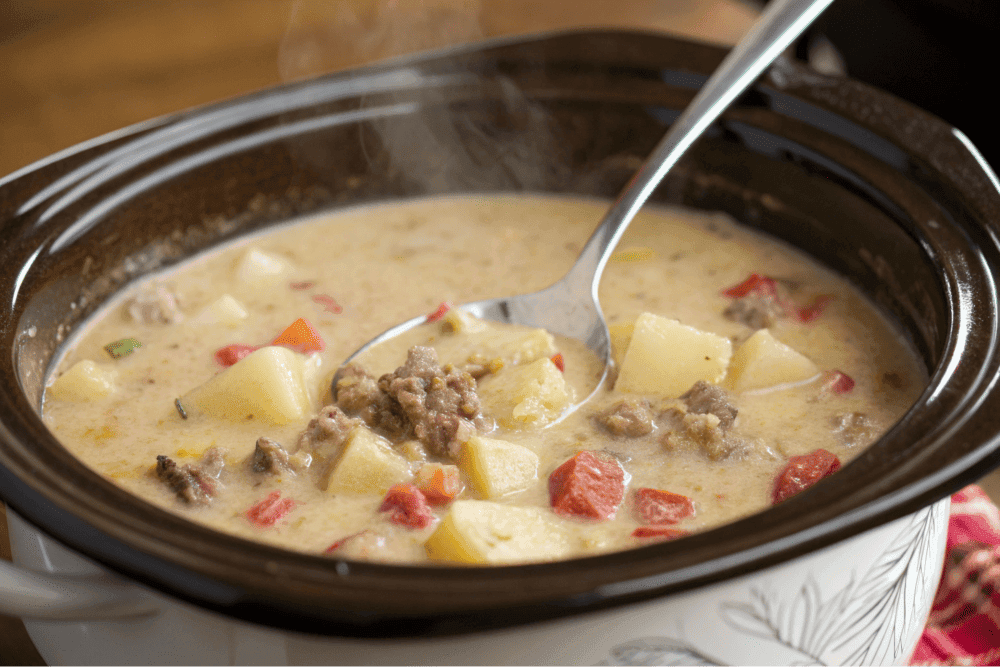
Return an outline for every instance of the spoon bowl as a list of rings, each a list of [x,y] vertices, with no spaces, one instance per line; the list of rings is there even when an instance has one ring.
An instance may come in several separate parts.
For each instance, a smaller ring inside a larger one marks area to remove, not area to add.
[[[659,184],[687,150],[707,129],[822,12],[834,0],[776,0],[769,4],[752,28],[732,50],[682,113],[619,195],[586,243],[570,271],[558,282],[538,292],[466,303],[458,307],[471,315],[499,323],[532,326],[584,342],[604,366],[596,385],[587,398],[599,389],[608,375],[612,363],[609,331],[599,304],[598,287],[604,267],[628,226]],[[335,398],[342,369],[362,353],[427,321],[425,317],[418,317],[390,328],[365,344],[344,361],[332,379],[332,393]]]

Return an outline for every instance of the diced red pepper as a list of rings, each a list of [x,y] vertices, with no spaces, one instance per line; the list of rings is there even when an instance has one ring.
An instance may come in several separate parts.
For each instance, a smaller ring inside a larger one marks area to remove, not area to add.
[[[397,484],[389,489],[379,509],[382,512],[390,512],[389,520],[393,523],[411,528],[423,528],[427,526],[433,521],[434,517],[425,497],[417,487],[411,484]]]
[[[565,372],[565,362],[562,353],[555,353],[550,359],[560,372]]]
[[[551,505],[556,513],[569,516],[577,516],[601,520],[612,518],[624,496],[624,471],[619,463],[613,459],[600,457],[589,451],[582,451],[559,466],[549,477],[548,484]]]
[[[773,503],[777,504],[805,490],[824,478],[840,469],[841,464],[837,456],[824,449],[818,449],[808,454],[791,457],[785,467],[776,479],[773,491]]]
[[[730,287],[723,290],[722,294],[729,298],[742,298],[751,294],[755,294],[761,296],[769,296],[777,298],[776,281],[772,278],[760,274],[752,273],[749,277],[739,284]]]
[[[299,318],[290,325],[269,344],[273,345],[284,346],[297,352],[305,354],[322,351],[325,347],[325,343],[320,335],[310,323],[303,318]]]
[[[823,384],[823,390],[831,392],[838,395],[848,393],[854,389],[855,382],[850,376],[838,370],[827,372],[825,381]]]
[[[276,490],[271,492],[266,498],[253,506],[245,513],[249,521],[259,527],[265,527],[272,526],[294,508],[296,502],[289,498],[281,499],[281,492]]]
[[[682,495],[652,488],[641,488],[635,491],[633,498],[633,508],[637,519],[645,524],[658,525],[674,524],[686,518],[694,515],[695,511],[693,500]]]
[[[341,314],[343,311],[343,307],[332,297],[326,294],[312,295],[312,301],[323,306],[324,311],[333,313],[334,314]]]
[[[301,291],[310,289],[315,286],[315,283],[311,281],[305,281],[301,282],[293,282],[288,285],[292,290]]]
[[[816,297],[811,305],[802,307],[792,307],[791,310],[799,322],[806,323],[810,322],[818,318],[824,310],[827,304],[834,300],[834,297],[830,295],[821,295]]]
[[[441,302],[436,310],[427,316],[426,321],[428,323],[436,322],[444,317],[452,307],[448,302]]]
[[[231,344],[220,349],[215,352],[215,358],[223,367],[228,367],[233,365],[253,352],[258,348],[254,346],[241,344]]]
[[[360,531],[349,535],[348,535],[336,541],[325,549],[324,553],[331,553],[339,549],[351,540],[368,531]]]
[[[418,470],[415,481],[417,487],[430,505],[435,506],[448,504],[461,492],[462,486],[459,468],[454,465],[447,465],[435,463],[429,463],[424,465]]]
[[[668,528],[660,526],[641,526],[632,531],[632,536],[638,538],[658,538],[662,540],[671,540],[686,536],[690,533],[684,530]]]

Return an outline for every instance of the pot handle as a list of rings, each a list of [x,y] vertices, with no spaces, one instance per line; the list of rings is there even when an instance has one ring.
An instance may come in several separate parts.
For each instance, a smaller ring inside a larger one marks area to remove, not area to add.
[[[31,620],[87,621],[133,618],[157,614],[159,609],[153,598],[141,588],[108,574],[77,574],[55,575],[24,569],[4,560],[0,560],[0,613]]]

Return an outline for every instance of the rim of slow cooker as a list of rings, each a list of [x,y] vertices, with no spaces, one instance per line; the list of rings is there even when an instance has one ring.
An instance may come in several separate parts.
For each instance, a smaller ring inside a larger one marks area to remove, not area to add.
[[[955,490],[992,463],[991,452],[981,447],[947,467],[886,494],[871,492],[861,500],[840,498],[833,485],[819,485],[805,494],[755,516],[673,542],[556,563],[480,568],[446,568],[358,563],[286,551],[212,531],[151,505],[111,484],[69,455],[48,432],[38,416],[29,410],[28,418],[0,425],[4,441],[36,442],[61,454],[50,468],[33,468],[39,461],[29,456],[15,461],[0,449],[1,458],[35,474],[29,483],[0,464],[0,484],[14,510],[62,542],[135,579],[217,611],[262,624],[330,634],[376,637],[446,635],[486,628],[509,626],[656,597],[753,571],[808,553],[914,510]],[[964,243],[970,257],[982,256],[969,230],[942,239],[940,230],[922,227],[923,241],[943,273],[942,289],[952,310],[949,331],[941,340],[942,358],[927,388],[908,415],[939,401],[949,401],[950,417],[917,434],[922,442],[954,436],[992,387],[995,345],[986,350],[978,372],[958,392],[948,365],[971,343],[961,340],[961,328],[977,318],[986,318],[996,339],[996,304],[976,304],[960,266],[952,266],[954,245]],[[86,147],[89,161],[140,138],[152,130],[177,124],[191,113],[143,124]],[[724,531],[739,532],[752,522],[759,530],[732,541],[722,554],[677,568],[663,566],[684,552],[711,554]],[[0,187],[77,154],[70,150],[0,181]],[[267,91],[206,109],[223,112],[247,106],[271,94]],[[882,441],[913,440],[905,417]],[[4,396],[15,408],[3,411],[21,418],[30,404],[24,396]],[[709,56],[703,66],[721,58],[724,50],[694,45]],[[845,480],[859,473],[861,456],[839,473]],[[133,524],[122,523],[123,504],[140,513]],[[885,105],[908,106],[882,93],[870,92]],[[443,598],[428,605],[428,591],[437,585]],[[975,155],[957,161],[965,169],[976,167]],[[946,125],[910,107],[907,112],[925,115],[924,122]],[[331,611],[331,589],[343,608]],[[633,37],[634,33],[608,32],[599,34]],[[381,603],[392,612],[370,612]],[[308,82],[282,89],[308,89]],[[657,36],[686,46],[691,43]]]

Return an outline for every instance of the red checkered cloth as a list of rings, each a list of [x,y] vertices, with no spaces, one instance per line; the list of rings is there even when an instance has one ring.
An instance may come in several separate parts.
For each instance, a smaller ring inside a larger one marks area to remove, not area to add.
[[[948,532],[944,571],[930,614],[927,626],[912,656],[911,665],[1000,665],[1000,510],[978,486],[972,485],[953,495]]]

